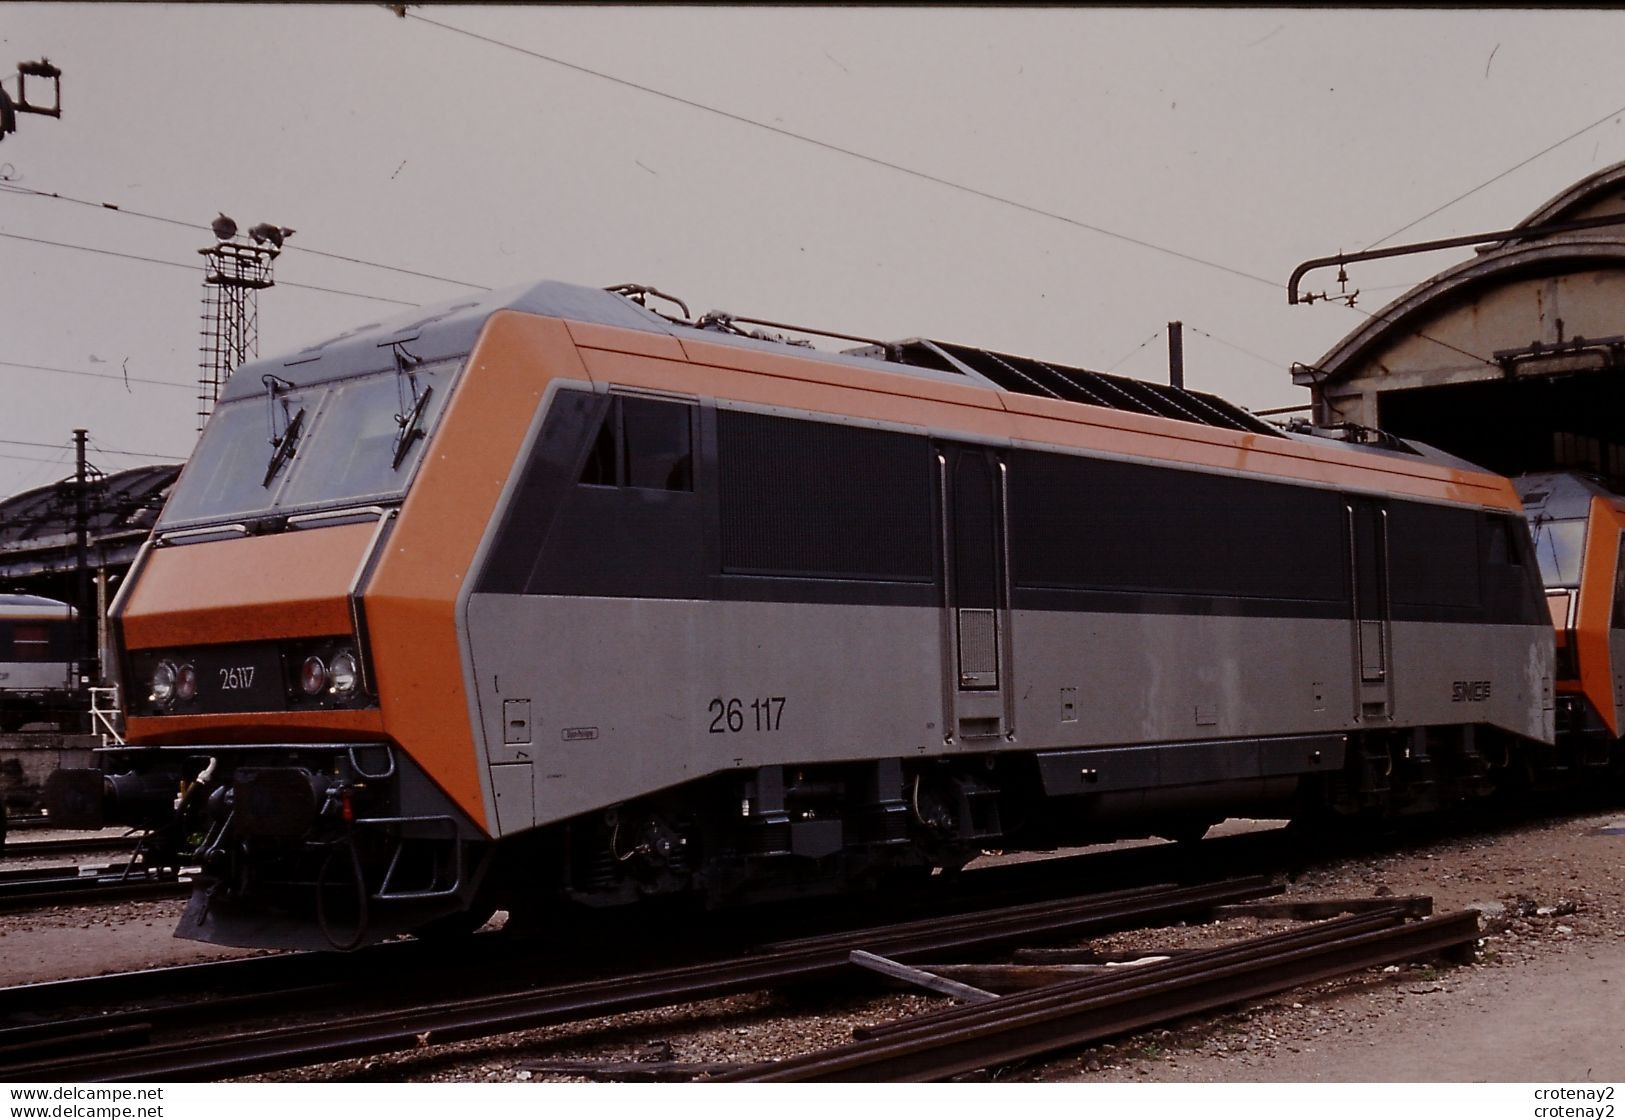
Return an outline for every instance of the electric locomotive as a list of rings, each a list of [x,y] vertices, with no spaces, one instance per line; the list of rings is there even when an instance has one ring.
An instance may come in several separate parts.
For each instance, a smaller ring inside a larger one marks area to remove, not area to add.
[[[236,371],[110,614],[128,741],[96,771],[60,771],[50,791],[55,816],[151,828],[150,848],[204,868],[179,935],[244,945],[356,946],[401,932],[472,928],[498,906],[544,921],[553,908],[683,894],[715,902],[871,886],[962,865],[979,852],[1143,835],[1193,837],[1227,815],[1415,812],[1482,795],[1552,752],[1554,651],[1528,532],[1509,482],[1421,446],[1366,447],[1276,428],[1214,397],[922,338],[832,353],[748,333],[729,317],[657,314],[648,290],[604,291],[545,282],[380,322]]]
[[[1513,481],[1524,504],[1545,589],[1556,648],[1557,721],[1560,745],[1572,766],[1594,768],[1607,765],[1618,756],[1617,744],[1625,730],[1625,561],[1625,499],[1595,479],[1572,471],[1521,475]]]

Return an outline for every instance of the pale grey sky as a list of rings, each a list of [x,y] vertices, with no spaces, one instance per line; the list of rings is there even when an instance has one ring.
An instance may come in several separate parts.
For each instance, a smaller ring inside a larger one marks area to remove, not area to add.
[[[400,305],[290,286],[324,286],[415,304],[451,298],[467,288],[312,255],[316,249],[493,287],[544,278],[596,285],[639,280],[683,296],[695,312],[715,309],[881,337],[927,336],[1162,379],[1167,320],[1186,322],[1187,382],[1257,408],[1302,402],[1285,368],[1317,358],[1362,318],[1343,306],[1287,307],[1283,284],[1301,259],[1365,246],[1595,122],[1602,123],[1410,229],[1398,241],[1508,227],[1581,176],[1625,158],[1625,84],[1615,76],[1625,13],[1600,11],[414,7],[412,13],[1069,219],[1032,213],[371,7],[0,4],[0,77],[42,54],[63,69],[63,119],[28,116],[0,146],[0,183],[198,223],[198,230],[0,189],[0,496],[68,474],[72,428],[90,429],[96,464],[110,471],[154,460],[117,451],[184,457],[193,442],[203,227],[218,212],[297,229],[261,307],[261,354],[277,353],[399,309]],[[1368,311],[1465,253],[1364,264],[1353,275]],[[41,244],[38,239],[175,262],[178,268]],[[1083,227],[1092,226],[1222,266],[1203,265]],[[30,364],[105,376],[38,372]]]

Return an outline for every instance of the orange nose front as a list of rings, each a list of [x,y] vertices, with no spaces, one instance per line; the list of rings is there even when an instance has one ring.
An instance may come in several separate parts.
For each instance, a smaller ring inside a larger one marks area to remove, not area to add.
[[[118,617],[126,664],[148,651],[200,653],[214,647],[274,646],[296,640],[353,636],[351,587],[376,531],[373,522],[332,527],[288,530],[275,534],[155,547],[149,554]],[[374,707],[357,710],[289,710],[273,695],[271,703],[185,713],[159,714],[132,710],[127,696],[127,737],[134,743],[168,743],[357,740],[375,741],[382,737],[382,717]],[[141,682],[126,682],[134,690]]]
[[[352,632],[350,588],[376,527],[371,522],[333,527],[291,530],[276,534],[153,548],[120,615],[126,649],[136,650],[174,646],[311,637]]]

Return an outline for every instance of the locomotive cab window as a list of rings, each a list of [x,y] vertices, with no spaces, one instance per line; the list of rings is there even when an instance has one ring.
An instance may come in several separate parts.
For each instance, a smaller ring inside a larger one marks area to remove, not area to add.
[[[450,359],[402,372],[394,370],[337,378],[317,384],[230,398],[216,407],[192,456],[177,482],[157,526],[161,532],[188,525],[402,500],[459,376],[461,359]]]
[[[292,469],[299,465],[297,454],[266,482],[268,460],[274,450],[269,441],[272,432],[268,418],[278,419],[278,413],[269,413],[264,396],[220,404],[214,411],[197,446],[170,495],[162,519],[165,529],[177,523],[244,516],[271,511]],[[308,417],[319,409],[321,391],[285,395],[293,415],[304,409]]]
[[[1558,520],[1537,520],[1533,527],[1533,542],[1545,586],[1549,588],[1564,587],[1572,589],[1578,588],[1586,535],[1586,517]]]
[[[693,492],[692,406],[677,402],[637,397],[615,396],[595,437],[579,481],[584,485],[686,492]]]
[[[323,407],[319,428],[312,431],[309,447],[295,452],[303,461],[283,492],[279,505],[288,510],[346,501],[364,501],[398,492],[412,472],[449,393],[448,384],[456,367],[446,365],[412,371],[410,382],[392,372],[335,386]]]

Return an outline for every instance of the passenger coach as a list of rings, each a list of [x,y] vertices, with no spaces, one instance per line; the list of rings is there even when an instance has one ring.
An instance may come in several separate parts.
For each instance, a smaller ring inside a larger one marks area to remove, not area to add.
[[[66,603],[34,595],[0,594],[0,732],[14,732],[34,722],[47,721],[55,725],[74,719],[81,691],[75,654],[75,610]]]

